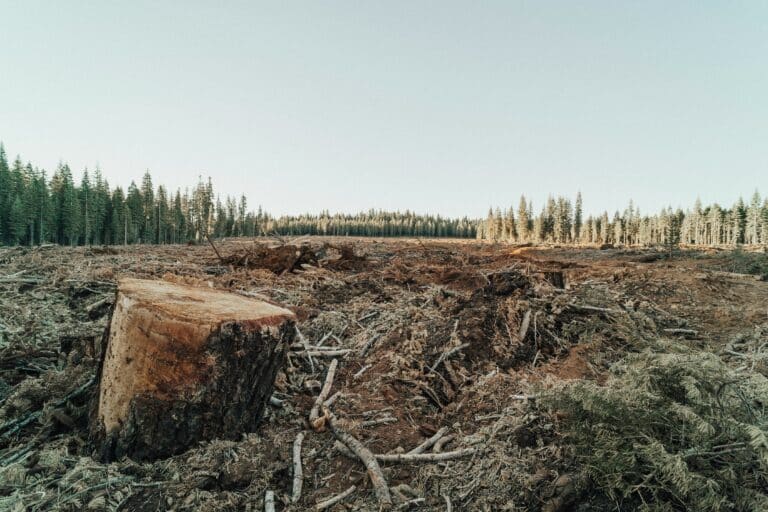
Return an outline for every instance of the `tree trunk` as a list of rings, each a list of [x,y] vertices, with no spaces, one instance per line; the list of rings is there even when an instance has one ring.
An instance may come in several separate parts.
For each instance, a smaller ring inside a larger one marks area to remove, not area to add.
[[[292,312],[272,304],[218,290],[199,288],[159,281],[124,279],[119,282],[116,300],[102,343],[99,387],[96,393],[91,425],[91,440],[100,459],[107,461],[126,456],[139,460],[151,460],[179,453],[201,441],[216,438],[238,439],[242,433],[254,430],[271,395],[276,374],[284,361],[286,350],[293,338],[295,317]]]

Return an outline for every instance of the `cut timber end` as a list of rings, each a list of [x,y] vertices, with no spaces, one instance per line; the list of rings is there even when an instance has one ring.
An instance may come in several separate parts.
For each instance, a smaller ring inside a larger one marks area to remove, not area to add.
[[[103,460],[110,460],[125,455],[138,459],[153,459],[178,453],[200,441],[219,437],[236,439],[243,433],[254,429],[271,394],[275,375],[284,361],[286,348],[293,338],[295,317],[293,313],[275,305],[222,291],[151,280],[125,279],[120,281],[110,323],[105,334],[97,402],[91,430],[93,441]]]

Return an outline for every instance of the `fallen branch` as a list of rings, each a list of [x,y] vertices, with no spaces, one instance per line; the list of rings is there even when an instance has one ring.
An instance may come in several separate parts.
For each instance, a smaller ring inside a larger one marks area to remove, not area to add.
[[[449,429],[446,427],[442,427],[431,437],[415,448],[408,452],[408,454],[419,454],[424,452],[435,444],[439,440],[448,433]]]
[[[582,305],[571,303],[569,303],[568,306],[574,309],[589,312],[597,312],[609,314],[612,313],[616,313],[617,311],[613,309],[593,306],[587,305]]]
[[[393,503],[386,480],[377,461],[377,459],[369,449],[353,436],[342,429],[338,426],[336,418],[330,411],[326,410],[325,415],[328,419],[328,424],[331,431],[337,439],[346,445],[365,466],[382,510],[389,510]]]
[[[343,492],[331,498],[316,504],[315,509],[319,511],[324,509],[329,508],[343,500],[350,495],[356,490],[356,486],[352,484],[352,486]]]
[[[526,311],[526,312],[520,326],[518,333],[518,342],[522,343],[526,337],[530,324],[532,314],[530,309]]]
[[[452,434],[446,436],[442,438],[436,442],[433,448],[433,452],[438,453],[442,452],[443,448],[457,437]]]
[[[379,338],[381,335],[377,333],[369,339],[359,353],[359,357],[365,357],[367,353],[368,353]]]
[[[405,510],[415,505],[420,505],[426,502],[426,498],[416,498],[407,501],[399,505],[398,506],[396,510]]]
[[[336,440],[333,446],[337,451],[348,458],[352,459],[356,458],[355,454],[343,443],[340,441]]]
[[[268,489],[265,494],[264,504],[264,508],[265,512],[275,512],[275,502],[274,491]]]
[[[303,481],[303,475],[301,455],[301,448],[305,433],[299,431],[293,444],[293,465],[294,473],[291,502],[297,503],[301,496]]]
[[[226,266],[227,264],[226,262],[219,252],[212,240],[208,234],[206,234],[206,238],[213,249],[218,258],[222,264],[222,265]]]
[[[331,363],[328,370],[324,384],[310,412],[309,422],[316,431],[322,425],[318,425],[319,421],[319,413],[323,403],[327,400],[330,393],[338,364],[338,360],[334,359]]]
[[[376,460],[383,462],[437,462],[461,458],[473,455],[477,451],[476,448],[466,448],[449,452],[433,453],[423,454],[425,453],[413,454],[408,453],[404,454],[386,454],[376,455]]]
[[[334,350],[325,350],[301,352],[297,354],[306,354],[311,357],[317,357],[319,358],[344,356],[351,352],[351,349],[338,349]]]
[[[698,336],[698,331],[690,329],[676,328],[667,328],[662,331],[669,334],[678,334],[683,335]]]
[[[300,331],[296,325],[295,330],[304,348],[304,352],[308,359],[310,366],[311,372],[314,373],[314,363],[312,359],[312,355],[309,350],[309,345],[306,339]]]
[[[357,319],[357,322],[362,322],[362,321],[375,316],[379,314],[379,311],[374,311],[372,312],[367,314]]]
[[[476,448],[470,447],[448,452],[410,454],[412,453],[396,454],[378,454],[374,455],[375,459],[380,462],[438,462],[466,457],[472,455],[477,452]],[[353,453],[347,445],[340,441],[335,441],[334,448],[340,453],[349,458],[356,458],[356,454]],[[453,436],[449,436],[444,439],[453,439]]]
[[[434,372],[435,369],[445,360],[449,358],[459,352],[465,348],[469,347],[471,345],[468,343],[464,343],[447,351],[441,354],[441,355],[438,359],[430,369],[430,372]]]
[[[368,365],[363,366],[360,370],[353,375],[353,379],[355,380],[359,378],[362,374],[370,368],[371,368],[372,365],[368,364]]]
[[[338,391],[335,393],[323,403],[324,408],[325,407],[329,407],[342,395],[341,391]]]
[[[395,423],[399,420],[396,418],[390,416],[387,417],[370,420],[365,421],[361,423],[361,427],[370,427],[384,424]]]

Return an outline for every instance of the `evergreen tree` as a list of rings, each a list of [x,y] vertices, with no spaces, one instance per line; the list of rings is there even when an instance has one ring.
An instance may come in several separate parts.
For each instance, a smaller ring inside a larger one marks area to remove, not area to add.
[[[521,195],[518,207],[517,228],[518,240],[522,242],[527,242],[530,236],[529,225],[529,220],[528,209],[525,196]]]
[[[583,212],[582,195],[579,190],[576,197],[573,226],[573,240],[576,242],[581,242],[582,236],[582,218]]]
[[[10,173],[4,144],[0,143],[0,244],[10,244],[10,214],[12,202],[11,199]]]

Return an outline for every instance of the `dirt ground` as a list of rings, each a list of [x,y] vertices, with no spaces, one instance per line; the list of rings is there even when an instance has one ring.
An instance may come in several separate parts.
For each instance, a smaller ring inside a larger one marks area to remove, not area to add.
[[[536,395],[564,380],[591,379],[601,383],[611,365],[626,352],[639,351],[651,340],[666,337],[724,354],[735,340],[768,324],[768,283],[751,276],[727,272],[727,252],[683,252],[670,260],[652,249],[525,247],[465,241],[304,238],[293,242],[309,249],[293,260],[266,261],[276,241],[233,240],[215,242],[222,259],[208,246],[138,246],[107,248],[0,248],[0,510],[264,510],[265,491],[275,492],[276,510],[305,510],[355,485],[351,495],[327,510],[379,510],[377,500],[362,464],[337,450],[332,433],[313,431],[307,419],[332,358],[321,353],[333,348],[339,361],[331,394],[338,393],[330,407],[345,429],[376,454],[406,453],[444,428],[445,436],[425,453],[463,452],[458,458],[441,461],[381,462],[398,510],[588,510],[589,497],[575,494],[564,483],[574,466],[557,430],[557,415],[538,405]],[[259,429],[236,441],[213,441],[166,460],[146,464],[125,460],[106,465],[90,458],[87,423],[100,342],[118,278],[128,276],[168,280],[225,289],[282,303],[297,313],[301,335],[322,354],[309,357],[297,343],[278,379],[274,396],[282,405],[271,405]],[[305,432],[302,453],[304,483],[300,501],[292,503],[292,445],[298,433]]]

